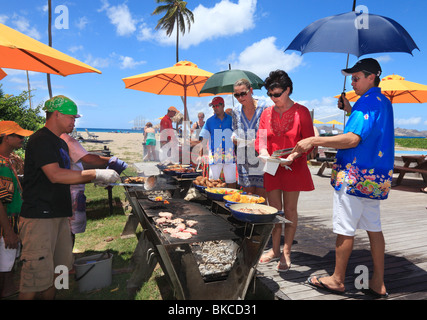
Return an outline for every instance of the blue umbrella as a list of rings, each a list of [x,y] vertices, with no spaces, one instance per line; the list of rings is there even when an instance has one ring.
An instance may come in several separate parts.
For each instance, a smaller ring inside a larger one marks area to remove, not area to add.
[[[398,23],[390,18],[368,13],[360,13],[353,11],[324,18],[314,22],[302,30],[291,43],[286,50],[294,50],[299,51],[303,54],[309,52],[335,52],[352,54],[358,57],[367,54],[385,52],[404,52],[412,54],[413,49],[419,49],[407,31]]]

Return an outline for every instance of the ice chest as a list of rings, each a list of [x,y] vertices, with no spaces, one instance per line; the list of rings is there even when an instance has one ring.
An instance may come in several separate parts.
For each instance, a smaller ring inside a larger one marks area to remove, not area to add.
[[[103,288],[107,286],[111,285],[112,279],[112,260],[113,254],[107,252],[99,254],[83,257],[75,260],[74,264],[75,270],[75,279],[78,284],[80,292]]]

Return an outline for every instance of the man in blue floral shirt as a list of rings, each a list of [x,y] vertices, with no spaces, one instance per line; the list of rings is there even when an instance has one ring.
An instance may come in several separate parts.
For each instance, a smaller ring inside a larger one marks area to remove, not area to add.
[[[379,200],[387,198],[391,188],[394,158],[394,134],[393,111],[390,101],[382,94],[379,87],[381,68],[378,62],[373,58],[359,60],[352,68],[342,70],[343,74],[351,76],[353,89],[360,97],[352,109],[347,99],[343,98],[337,105],[351,114],[343,134],[331,137],[313,137],[300,141],[294,149],[298,152],[305,152],[313,147],[320,146],[338,148],[337,159],[332,171],[331,184],[335,188],[333,212],[333,231],[337,233],[335,270],[332,276],[319,278],[311,276],[308,280],[309,284],[322,289],[336,293],[341,293],[345,291],[344,282],[347,263],[352,251],[356,229],[363,229],[367,231],[369,236],[374,267],[373,275],[368,285],[363,284],[362,291],[377,298],[384,298],[388,296],[384,283],[384,260],[385,242],[381,227],[380,214],[380,204]]]

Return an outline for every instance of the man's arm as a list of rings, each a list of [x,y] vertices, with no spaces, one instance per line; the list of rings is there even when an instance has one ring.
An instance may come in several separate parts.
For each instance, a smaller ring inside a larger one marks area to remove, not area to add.
[[[105,167],[108,163],[110,159],[110,157],[106,157],[93,154],[91,154],[89,153],[82,157],[80,160],[85,163],[88,164],[98,167]]]
[[[96,178],[96,172],[94,169],[79,171],[61,168],[58,163],[51,163],[40,167],[51,183],[72,184],[84,184],[90,182]]]
[[[338,149],[347,149],[357,147],[361,140],[360,136],[357,135],[351,132],[343,134],[334,136],[329,136],[325,137],[321,136],[315,137],[310,137],[299,141],[293,150],[293,152],[303,153],[306,152],[312,148],[320,146],[333,148]]]

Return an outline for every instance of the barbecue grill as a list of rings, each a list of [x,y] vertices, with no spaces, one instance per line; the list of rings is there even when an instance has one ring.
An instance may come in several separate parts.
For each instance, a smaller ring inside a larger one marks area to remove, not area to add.
[[[132,258],[135,267],[128,284],[129,291],[139,288],[150,278],[155,266],[158,262],[173,288],[175,296],[178,300],[215,299],[244,299],[247,290],[256,270],[256,266],[272,230],[274,223],[285,222],[283,218],[278,217],[270,223],[248,225],[234,219],[223,204],[216,204],[216,213],[212,212],[213,203],[209,200],[198,202],[194,202],[171,198],[168,203],[150,201],[149,197],[156,193],[171,193],[178,188],[176,184],[162,185],[162,190],[146,191],[142,188],[124,187],[126,195],[143,229],[136,248]],[[173,219],[177,218],[198,221],[194,228],[198,231],[189,239],[179,239],[166,232],[164,228],[156,223],[160,212],[168,212],[173,214]]]

